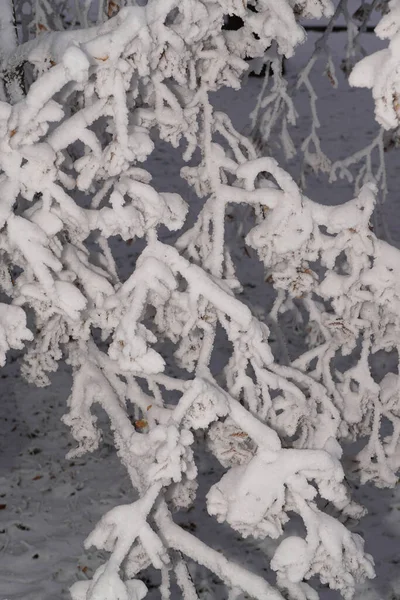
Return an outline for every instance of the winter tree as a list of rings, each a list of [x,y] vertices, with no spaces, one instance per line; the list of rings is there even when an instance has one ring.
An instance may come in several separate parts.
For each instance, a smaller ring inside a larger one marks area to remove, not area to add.
[[[288,127],[296,112],[279,64],[305,40],[304,18],[334,17],[347,8],[343,0],[336,7],[328,0],[235,0],[172,0],[75,2],[3,0],[0,15],[1,104],[1,171],[0,238],[1,260],[0,348],[2,365],[10,348],[24,349],[22,372],[29,382],[44,387],[62,360],[73,370],[73,384],[64,420],[77,444],[69,458],[96,450],[103,440],[92,406],[99,404],[108,416],[118,455],[130,477],[136,500],[107,512],[84,543],[109,552],[92,579],[71,585],[72,600],[140,600],[148,593],[140,573],[150,566],[161,573],[160,598],[198,599],[190,565],[200,563],[224,582],[231,598],[314,600],[319,596],[308,581],[315,577],[350,600],[357,582],[374,577],[373,558],[365,552],[363,539],[346,528],[346,518],[360,519],[365,510],[351,499],[341,460],[343,442],[363,439],[363,448],[357,457],[362,482],[371,480],[379,486],[394,486],[400,464],[399,373],[390,372],[380,381],[371,375],[370,362],[377,351],[400,352],[400,252],[371,232],[370,223],[379,190],[368,162],[362,167],[355,199],[336,207],[313,202],[264,146],[277,123],[285,150],[292,151]],[[191,508],[199,482],[195,456],[198,448],[213,455],[226,471],[205,496],[209,518],[228,525],[243,537],[278,539],[268,580],[240,566],[176,524],[174,513]],[[397,40],[400,28],[400,1],[392,0],[376,34],[390,40],[388,49],[363,59],[351,72],[350,85],[371,87],[376,104],[376,118],[386,130],[400,125]],[[238,90],[248,70],[247,58],[272,62],[272,89],[268,88],[269,70],[252,122],[266,154],[252,139],[239,133],[225,113],[214,109],[209,95],[225,86]],[[275,299],[271,310],[256,315],[240,298],[241,284],[236,270],[235,249],[243,233],[247,250],[258,256]],[[180,175],[201,200],[194,215],[184,197],[165,188],[157,190],[145,162],[162,140],[180,151],[184,164]],[[304,349],[296,356],[288,355],[282,319],[290,311],[304,327]],[[329,169],[320,147],[316,112],[313,128],[301,150],[314,169]],[[122,277],[114,256],[125,243],[137,243],[141,251],[129,277]],[[224,341],[224,363],[217,373],[213,366],[217,339]],[[223,27],[227,14],[241,17],[244,26],[232,32]],[[302,521],[305,535],[287,535],[289,520]],[[331,168],[352,178],[349,168],[359,157]],[[308,69],[301,76],[316,111]],[[270,329],[281,343],[271,348]]]

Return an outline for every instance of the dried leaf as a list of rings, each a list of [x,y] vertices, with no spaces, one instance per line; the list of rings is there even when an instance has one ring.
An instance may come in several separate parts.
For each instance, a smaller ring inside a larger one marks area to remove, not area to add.
[[[120,8],[118,4],[113,0],[109,0],[108,5],[107,12],[107,16],[110,18],[114,16],[119,12]]]
[[[82,572],[86,574],[87,570],[88,572],[88,567],[86,566],[80,567],[82,566],[78,565],[78,569]]]

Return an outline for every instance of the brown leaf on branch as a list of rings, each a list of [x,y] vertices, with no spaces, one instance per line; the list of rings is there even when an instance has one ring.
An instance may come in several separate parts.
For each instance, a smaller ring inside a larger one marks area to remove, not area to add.
[[[78,569],[85,574],[87,573],[88,569],[88,567],[86,566],[80,567],[82,566],[78,566]]]
[[[112,18],[113,17],[119,12],[120,8],[119,4],[113,0],[109,0],[107,8],[107,14],[108,18]]]

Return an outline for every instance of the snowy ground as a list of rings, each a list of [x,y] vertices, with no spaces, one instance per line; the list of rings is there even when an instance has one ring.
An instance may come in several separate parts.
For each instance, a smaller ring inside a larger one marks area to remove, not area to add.
[[[68,598],[68,588],[75,580],[90,577],[100,563],[100,552],[84,552],[83,541],[100,517],[112,507],[132,500],[129,484],[108,438],[97,453],[69,462],[64,457],[72,442],[66,427],[60,422],[69,392],[70,377],[65,367],[55,374],[51,388],[37,390],[29,386],[19,377],[18,360],[10,360],[0,375],[2,387],[0,433],[0,600],[63,600]],[[356,599],[389,600],[400,597],[400,494],[398,490],[376,490],[371,485],[358,489],[354,481],[354,497],[368,508],[369,514],[354,529],[365,537],[368,551],[375,556],[377,575],[375,580],[358,589]],[[334,159],[346,156],[361,148],[376,135],[378,128],[374,122],[372,101],[368,92],[350,89],[341,76],[339,90],[334,90],[327,77],[315,78],[317,92],[320,98],[321,134],[327,154]],[[268,560],[274,546],[241,540],[238,535],[213,521],[204,511],[204,494],[218,477],[219,466],[200,458],[200,468],[205,475],[195,508],[186,514],[176,515],[176,520],[217,549],[221,548],[242,564],[269,577]],[[245,130],[260,86],[260,80],[250,79],[242,92],[223,91],[214,98],[215,106],[228,111],[238,129]],[[181,192],[188,199],[187,189],[180,180],[176,154],[164,145],[149,165],[158,189]],[[384,211],[394,242],[400,242],[400,214],[397,189],[400,182],[397,166],[400,157],[397,150],[388,154],[388,180],[389,194]],[[352,187],[342,180],[328,187],[326,181],[310,178],[307,194],[314,199],[329,203],[343,202],[351,197]],[[244,269],[244,299],[255,307],[265,305],[267,294],[264,284],[252,287],[257,274]],[[210,575],[198,569],[194,573],[201,598],[226,598],[223,587]],[[295,142],[299,144],[309,130],[306,95],[302,92],[298,98],[299,121],[294,133]],[[311,34],[308,42],[287,65],[289,79],[294,77],[300,64],[304,64],[316,35]],[[119,254],[120,269],[130,271],[135,259],[135,249],[122,244]],[[345,41],[345,34],[335,34],[334,44],[338,63]],[[150,572],[146,581],[150,588],[149,598],[156,598],[156,581]],[[371,34],[366,43],[369,52],[378,45]],[[294,160],[289,167],[294,176],[298,173],[298,161]],[[338,596],[323,589],[321,596],[327,599]]]

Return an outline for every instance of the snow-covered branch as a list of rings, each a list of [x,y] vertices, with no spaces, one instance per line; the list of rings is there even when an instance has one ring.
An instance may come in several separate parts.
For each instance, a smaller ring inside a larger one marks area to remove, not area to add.
[[[259,0],[252,11],[240,0],[151,0],[144,6],[126,6],[106,21],[90,27],[87,9],[80,11],[84,29],[50,32],[9,51],[4,61],[6,70],[27,60],[34,68],[35,78],[23,99],[0,103],[0,150],[2,291],[9,297],[1,324],[1,355],[33,337],[25,357],[24,374],[31,381],[43,386],[64,356],[75,377],[64,420],[78,444],[69,457],[96,450],[103,436],[92,407],[97,402],[108,416],[118,454],[129,475],[137,500],[106,513],[85,543],[111,553],[89,582],[77,582],[72,589],[73,600],[141,600],[147,591],[137,577],[150,565],[161,572],[160,592],[163,600],[170,598],[173,577],[187,600],[197,598],[185,557],[212,570],[230,589],[264,600],[283,597],[266,580],[234,564],[174,523],[172,510],[189,508],[196,495],[198,473],[194,453],[195,430],[204,430],[207,446],[227,471],[207,493],[207,513],[246,536],[279,538],[293,512],[305,522],[306,536],[283,539],[271,563],[280,589],[295,600],[317,597],[307,581],[315,575],[351,599],[356,581],[373,576],[372,559],[364,553],[362,540],[318,506],[319,497],[347,516],[360,517],[363,509],[352,503],[344,482],[339,441],[346,437],[368,436],[370,440],[360,456],[363,477],[392,485],[398,465],[397,374],[376,383],[368,368],[371,352],[396,346],[400,295],[397,289],[398,251],[378,240],[368,228],[376,194],[372,185],[364,186],[356,199],[341,207],[323,207],[308,200],[288,174],[272,158],[258,158],[252,142],[236,131],[226,114],[213,110],[209,94],[225,85],[238,89],[247,66],[245,56],[262,56],[267,45],[289,56],[305,35],[297,20],[299,14],[318,17],[333,12],[329,1],[299,3]],[[284,366],[277,363],[269,343],[270,330],[236,295],[241,286],[226,233],[226,212],[240,205],[248,206],[255,220],[245,242],[256,250],[278,295],[271,320],[301,298],[308,320],[308,348]],[[155,189],[150,172],[143,167],[159,137],[181,151],[187,163],[180,173],[202,201],[196,220],[186,224],[188,206],[180,194]],[[122,274],[115,260],[117,244],[142,239],[132,274]],[[226,339],[226,368],[213,377],[212,362],[216,339],[222,329]],[[239,14],[245,25],[235,33],[223,30],[225,14]],[[379,428],[383,416],[393,423],[393,435],[382,440]],[[348,370],[335,368],[338,353],[352,356]],[[25,307],[34,311],[34,336],[26,328]],[[291,106],[286,88],[276,88],[276,101]],[[164,230],[181,233],[175,243],[165,243]],[[308,142],[319,145],[315,127]],[[13,264],[18,275],[11,277],[6,265]],[[309,85],[307,72],[301,82]]]

